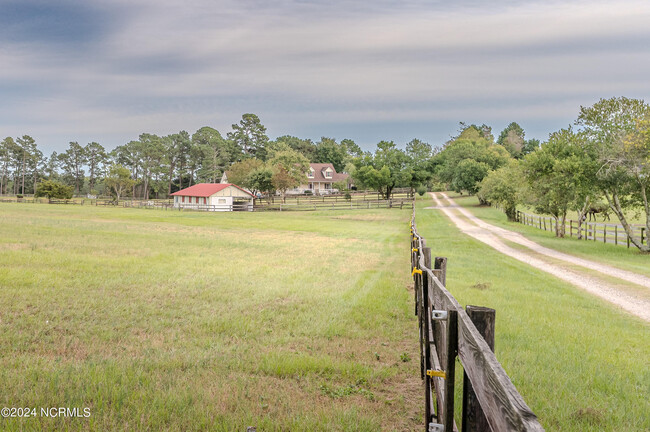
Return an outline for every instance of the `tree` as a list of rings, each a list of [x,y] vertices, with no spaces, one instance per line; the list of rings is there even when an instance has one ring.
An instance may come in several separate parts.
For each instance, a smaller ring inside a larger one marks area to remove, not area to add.
[[[233,131],[227,134],[228,138],[234,142],[234,144],[241,148],[245,155],[258,158],[262,160],[266,160],[266,145],[270,141],[266,133],[266,128],[262,125],[258,116],[254,114],[243,114],[242,119],[239,124],[232,124]]]
[[[35,141],[30,135],[24,135],[16,140],[20,154],[21,189],[20,193],[25,194],[25,177],[27,170],[27,165],[29,161],[33,157],[37,150],[36,146]]]
[[[512,158],[506,149],[483,137],[481,132],[476,126],[470,126],[460,133],[458,137],[445,145],[442,151],[435,155],[432,161],[438,181],[458,190],[477,191],[480,183],[489,170],[495,170],[506,164]],[[469,159],[475,162],[462,162]]]
[[[13,139],[12,137],[6,137],[0,144],[0,195],[7,193],[7,186],[9,179],[10,170],[13,160],[13,156],[19,153],[19,147]]]
[[[647,120],[650,116],[650,106],[642,100],[619,97],[620,98],[602,99],[591,107],[582,107],[575,125],[581,126],[589,148],[589,154],[598,165],[598,169],[594,178],[594,187],[601,190],[613,212],[617,215],[631,243],[644,252],[650,252],[650,246],[642,244],[641,239],[635,236],[625,214],[625,210],[631,208],[641,208],[645,215],[646,232],[650,232],[650,209],[648,205],[648,194],[650,178],[648,174],[648,147],[646,139],[647,129]]]
[[[512,122],[501,132],[496,143],[502,146],[515,158],[521,158],[525,142],[525,133],[522,127],[515,122]]]
[[[274,173],[272,169],[263,165],[262,167],[256,169],[249,173],[245,181],[248,189],[255,195],[259,192],[265,194],[270,197],[275,191],[275,189],[273,181]]]
[[[51,180],[55,180],[59,178],[58,170],[60,162],[56,151],[53,151],[49,158],[47,160],[44,171],[46,176]]]
[[[119,202],[121,196],[122,196],[135,184],[135,180],[131,178],[129,169],[121,165],[113,165],[109,170],[108,175],[105,180],[106,186],[112,190],[116,197],[116,202]]]
[[[393,141],[382,141],[377,144],[377,148],[374,154],[367,154],[360,158],[356,158],[354,162],[355,169],[352,175],[359,183],[368,187],[378,190],[382,197],[389,200],[394,188],[407,185],[411,177],[411,172],[408,165],[409,159],[405,152],[397,148]]]
[[[272,182],[275,189],[281,192],[283,203],[286,199],[286,192],[287,190],[298,186],[306,180],[306,174],[309,167],[309,162],[302,154],[290,149],[286,149],[275,153],[272,158],[268,161],[268,165],[273,169],[273,173]]]
[[[187,159],[187,154],[191,145],[191,139],[187,131],[180,131],[179,133],[166,136],[161,141],[164,149],[165,157],[164,161],[168,169],[168,195],[172,194],[172,185],[175,171],[178,165],[179,171],[178,179],[179,181],[177,191],[183,188],[183,166]]]
[[[291,149],[296,151],[300,153],[307,158],[309,162],[316,162],[317,154],[317,146],[309,139],[301,139],[294,136],[287,135],[279,137],[274,141],[269,143],[269,151],[273,149],[276,145],[280,143],[284,143],[288,145]]]
[[[58,199],[71,199],[73,195],[73,186],[67,186],[59,182],[51,180],[47,180],[40,183],[37,187],[35,193],[35,197],[46,197],[49,199],[53,198]]]
[[[264,162],[254,158],[250,159],[246,159],[242,161],[234,163],[231,165],[227,172],[228,182],[242,187],[249,188],[249,176],[255,171],[260,169],[264,166]]]
[[[480,188],[477,194],[480,200],[492,204],[497,204],[503,207],[505,213],[509,221],[516,221],[517,217],[516,209],[517,205],[523,202],[525,195],[524,184],[525,186],[525,179],[519,163],[515,160],[511,160],[507,165],[491,172],[480,182]]]
[[[164,146],[162,141],[159,136],[152,134],[144,133],[139,136],[139,141],[135,142],[135,146],[142,170],[142,179],[143,191],[142,196],[145,200],[149,199],[150,185],[152,175],[161,166],[163,158]]]
[[[106,161],[108,156],[103,146],[96,142],[91,142],[85,146],[84,150],[86,157],[86,162],[89,169],[89,191],[91,194],[95,187],[96,178],[100,171],[102,166]]]
[[[523,147],[521,152],[522,156],[524,156],[531,153],[539,148],[540,148],[540,140],[533,138],[532,139],[526,140]]]
[[[479,162],[473,159],[464,159],[457,165],[452,183],[451,184],[452,189],[457,192],[467,191],[471,195],[476,194],[479,190],[481,181],[486,177],[490,169],[489,165],[484,162]]]
[[[218,130],[210,127],[202,127],[192,135],[192,143],[201,150],[200,152],[203,158],[201,164],[200,177],[212,183],[217,183],[225,169],[233,160],[236,152],[234,144],[230,141],[225,140],[221,135]]]
[[[433,150],[431,145],[416,138],[410,141],[406,146],[406,154],[409,159],[410,178],[409,183],[411,190],[411,195],[419,185],[425,185],[433,177],[433,169],[431,159],[433,155]]]
[[[570,127],[551,134],[547,143],[543,144],[539,150],[528,155],[523,162],[523,169],[529,185],[531,193],[532,203],[537,211],[544,214],[549,214],[556,220],[556,236],[564,238],[566,215],[568,210],[582,205],[591,192],[590,180],[594,171],[586,156],[583,136],[575,133]]]
[[[363,155],[363,152],[358,144],[356,144],[353,140],[349,139],[343,139],[340,144],[346,149],[348,155],[352,157],[359,157]]]
[[[83,167],[87,160],[87,157],[84,148],[76,142],[70,142],[68,148],[65,153],[63,153],[58,156],[62,166],[69,180],[74,186],[74,193],[78,194],[80,191],[85,179],[84,174]]]
[[[332,163],[336,172],[342,172],[349,158],[346,146],[337,143],[335,139],[332,138],[322,137],[320,141],[316,145],[317,149],[315,162],[320,163]]]

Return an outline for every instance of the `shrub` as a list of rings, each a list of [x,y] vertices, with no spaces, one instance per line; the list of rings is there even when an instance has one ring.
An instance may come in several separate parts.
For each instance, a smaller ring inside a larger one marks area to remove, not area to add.
[[[422,196],[427,192],[427,188],[425,186],[421,185],[419,186],[418,186],[417,190],[416,190],[419,195]]]
[[[351,197],[352,198],[350,193],[348,192],[346,192],[344,196],[345,200],[350,201],[351,201]]]
[[[73,194],[73,187],[64,185],[64,184],[51,180],[47,180],[40,183],[37,187],[35,195],[36,198],[41,197],[53,198],[62,199],[71,199]]]

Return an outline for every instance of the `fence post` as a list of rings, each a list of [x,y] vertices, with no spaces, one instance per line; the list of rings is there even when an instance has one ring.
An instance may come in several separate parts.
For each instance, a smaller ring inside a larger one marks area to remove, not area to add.
[[[427,272],[423,272],[423,289],[422,293],[423,301],[423,311],[424,361],[424,371],[432,369],[431,358],[431,350],[429,338],[431,324],[430,313],[432,305],[429,302],[429,277]],[[432,383],[432,378],[425,373],[425,431],[428,431],[428,426],[432,419],[433,414],[432,409],[433,404],[431,391]],[[422,251],[425,267],[431,268],[431,249],[423,246]]]
[[[457,354],[458,342],[457,310],[452,309],[447,311],[448,315],[447,320],[447,362],[446,367],[445,390],[444,431],[453,431],[454,419],[454,396],[455,374],[455,363]]]
[[[435,260],[434,269],[439,270],[440,270],[440,281],[442,285],[446,287],[446,278],[447,258],[445,257],[436,257]]]
[[[464,374],[463,381],[462,432],[491,432],[491,429],[477,399],[467,374]],[[490,308],[467,305],[466,310],[467,314],[474,324],[478,331],[485,340],[492,352],[494,352],[495,332],[495,310]]]

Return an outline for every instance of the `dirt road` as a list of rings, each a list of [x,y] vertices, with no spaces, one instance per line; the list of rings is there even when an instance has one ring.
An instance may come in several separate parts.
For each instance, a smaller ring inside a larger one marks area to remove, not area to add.
[[[502,253],[553,275],[622,308],[650,323],[650,303],[647,299],[650,292],[650,277],[627,271],[597,262],[577,257],[546,248],[526,238],[520,234],[487,223],[477,218],[467,210],[458,206],[444,193],[431,193],[437,208],[443,211],[456,225],[460,230]],[[612,278],[634,284],[646,296],[638,296],[621,289]],[[507,245],[506,240],[528,248],[524,250],[516,249]],[[592,270],[590,273],[584,269]]]

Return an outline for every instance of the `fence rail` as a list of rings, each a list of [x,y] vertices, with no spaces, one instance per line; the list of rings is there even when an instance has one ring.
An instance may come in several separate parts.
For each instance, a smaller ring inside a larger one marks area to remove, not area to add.
[[[421,375],[425,385],[425,432],[457,430],[454,420],[455,360],[459,358],[465,372],[463,389],[462,430],[467,432],[490,431],[540,431],[544,430],[511,381],[493,353],[494,317],[495,313],[492,309],[468,306],[465,311],[446,288],[446,277],[447,259],[443,257],[432,258],[430,248],[426,247],[426,241],[417,232],[414,211],[411,223],[411,261],[414,280],[415,312],[418,317],[420,334]],[[486,340],[491,340],[491,347]]]
[[[334,210],[357,209],[392,208],[402,209],[405,208],[412,209],[414,206],[412,199],[392,199],[390,200],[349,200],[351,201],[308,202],[294,203],[296,202],[264,204],[263,205],[255,204],[254,211],[298,211],[321,210]]]
[[[622,225],[596,222],[591,222],[585,221],[581,224],[577,221],[568,219],[565,223],[565,234],[571,237],[575,237],[589,241],[595,241],[630,247],[630,241]],[[556,220],[551,217],[525,213],[517,210],[517,221],[523,224],[541,229],[547,231],[555,232],[558,224]],[[641,243],[650,243],[645,227],[641,225],[631,225],[632,232],[634,236],[640,239]]]

